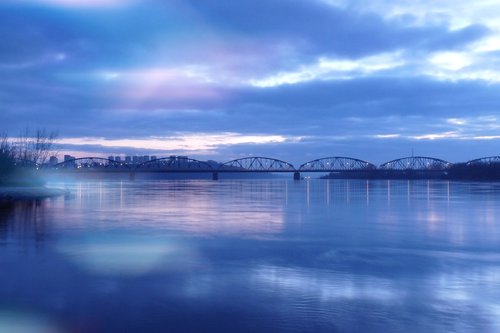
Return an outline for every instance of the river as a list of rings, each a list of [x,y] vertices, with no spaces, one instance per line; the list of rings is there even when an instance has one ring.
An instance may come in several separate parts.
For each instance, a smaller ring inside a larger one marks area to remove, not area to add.
[[[430,181],[302,180],[244,180],[165,180],[133,181],[109,180],[54,182],[48,185],[69,190],[69,195],[34,202],[24,201],[0,206],[0,333],[148,332],[499,332],[500,326],[500,183]]]

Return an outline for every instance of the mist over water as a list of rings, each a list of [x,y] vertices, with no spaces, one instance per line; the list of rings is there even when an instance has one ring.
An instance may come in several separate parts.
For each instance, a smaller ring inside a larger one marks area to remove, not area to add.
[[[500,183],[425,181],[308,180],[276,180],[169,180],[54,182],[50,186],[69,189],[69,195],[35,202],[24,201],[0,206],[0,332],[115,332],[494,332],[500,330]]]

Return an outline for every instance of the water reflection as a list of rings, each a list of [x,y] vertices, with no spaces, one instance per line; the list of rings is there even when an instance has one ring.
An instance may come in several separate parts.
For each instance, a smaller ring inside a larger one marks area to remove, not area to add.
[[[497,217],[500,211],[500,187],[496,184],[423,181],[312,180],[296,182],[286,180],[208,181],[146,181],[128,182],[120,180],[55,184],[69,189],[72,195],[43,201],[0,205],[0,267],[9,267],[0,274],[0,330],[13,331],[20,322],[27,323],[26,333],[32,326],[47,327],[59,333],[53,322],[62,322],[80,332],[119,332],[130,331],[153,332],[337,332],[431,332],[470,331],[493,332],[500,329],[498,317],[500,309],[496,297],[500,292],[500,228]],[[29,312],[11,309],[31,308]],[[50,314],[41,317],[30,313]]]
[[[374,300],[386,302],[391,301],[395,301],[402,296],[401,290],[397,290],[392,284],[392,280],[371,276],[363,276],[334,273],[332,278],[331,272],[326,272],[319,270],[314,271],[304,269],[273,266],[256,267],[252,277],[256,283],[266,285],[264,286],[259,286],[258,290],[271,287],[274,290],[290,297],[298,295],[306,299],[316,299],[324,302],[342,299],[359,300],[365,301],[370,300]]]
[[[57,245],[57,250],[81,268],[92,274],[118,276],[136,276],[148,274],[156,270],[177,270],[192,265],[198,256],[194,247],[183,244],[178,240],[161,237],[143,236],[116,232],[112,234],[92,234],[62,241]]]
[[[390,246],[423,242],[426,247],[429,243],[443,242],[463,247],[478,239],[494,245],[500,233],[495,222],[498,215],[498,191],[487,192],[484,185],[428,181],[309,180],[302,182],[276,181],[228,181],[220,182],[200,181],[128,182],[93,182],[65,184],[73,195],[44,201],[19,203],[15,206],[1,207],[0,228],[4,240],[8,231],[19,240],[19,235],[30,233],[39,242],[58,233],[68,234],[89,231],[111,232],[115,229],[127,230],[131,233],[156,233],[167,236],[171,234],[210,237],[219,237],[223,236],[262,239],[291,236],[302,238],[315,237],[335,239],[341,235],[340,243],[352,241],[383,243]],[[474,204],[478,200],[468,197],[474,193],[482,198],[479,206]],[[412,233],[412,238],[408,238],[407,232]],[[382,201],[385,196],[385,206]]]
[[[0,332],[11,333],[63,333],[55,323],[45,316],[39,315],[33,313],[10,310],[4,310],[0,309]]]
[[[24,243],[26,245],[32,245],[34,240],[34,245],[42,245],[50,236],[50,230],[51,226],[48,220],[46,206],[50,204],[50,199],[45,200],[25,200],[17,202],[12,202],[8,201],[0,203],[0,237],[3,241],[0,245],[10,242]]]
[[[139,183],[109,183],[104,186],[100,183],[77,184],[75,188],[76,196],[59,202],[58,209],[64,210],[66,218],[68,210],[71,221],[62,221],[54,215],[55,223],[62,223],[61,228],[68,228],[68,224],[77,229],[95,228],[96,221],[106,221],[100,227],[105,228],[118,224],[122,227],[161,229],[167,231],[179,231],[207,235],[252,235],[259,238],[278,233],[282,230],[288,183],[236,182],[228,181],[219,186],[208,181],[173,181],[160,183],[149,182]],[[74,206],[87,208],[84,210],[65,209]],[[95,221],[89,224],[88,220]]]

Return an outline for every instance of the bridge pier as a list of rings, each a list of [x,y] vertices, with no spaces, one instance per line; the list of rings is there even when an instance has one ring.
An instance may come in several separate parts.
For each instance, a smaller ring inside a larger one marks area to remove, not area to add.
[[[298,172],[294,172],[293,177],[294,180],[299,180],[301,179],[300,172],[296,171]]]
[[[212,180],[214,180],[214,181],[219,179],[218,172],[213,172],[212,176]]]

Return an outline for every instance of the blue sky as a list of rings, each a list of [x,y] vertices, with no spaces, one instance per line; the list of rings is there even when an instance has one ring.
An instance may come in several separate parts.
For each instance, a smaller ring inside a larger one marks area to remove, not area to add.
[[[500,2],[488,0],[403,0],[397,1],[321,0],[0,0],[0,130],[14,136],[25,127],[58,130],[61,154],[67,152],[78,156],[120,154],[188,155],[194,158],[224,161],[251,155],[271,156],[298,164],[312,159],[330,156],[350,156],[378,163],[412,154],[439,157],[453,162],[500,154]]]

